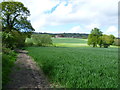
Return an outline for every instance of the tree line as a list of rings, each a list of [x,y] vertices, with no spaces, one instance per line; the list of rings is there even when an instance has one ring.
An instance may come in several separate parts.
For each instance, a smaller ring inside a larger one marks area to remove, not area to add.
[[[83,33],[47,33],[43,32],[45,33],[39,32],[35,32],[32,34],[40,34],[38,35],[43,34],[47,34],[51,36],[52,37],[56,37],[56,36],[68,38],[76,38],[87,39],[89,34]]]

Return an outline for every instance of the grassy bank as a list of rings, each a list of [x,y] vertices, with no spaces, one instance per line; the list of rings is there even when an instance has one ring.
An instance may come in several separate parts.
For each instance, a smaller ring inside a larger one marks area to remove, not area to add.
[[[9,79],[9,75],[11,71],[13,66],[14,66],[14,63],[16,59],[17,54],[13,51],[9,50],[11,49],[4,48],[4,53],[2,53],[2,84],[3,88],[5,84],[6,85],[8,83]]]
[[[117,80],[118,72],[117,68],[118,64],[118,49],[116,48],[100,48],[82,47],[41,47],[30,47],[26,49],[29,51],[29,56],[30,54],[41,67],[46,75],[49,77],[50,81],[53,85],[54,86],[58,85],[57,87],[76,88],[116,88],[118,83]]]

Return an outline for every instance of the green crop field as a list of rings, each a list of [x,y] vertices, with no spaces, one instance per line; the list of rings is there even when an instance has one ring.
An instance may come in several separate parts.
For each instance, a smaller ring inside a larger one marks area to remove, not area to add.
[[[52,38],[54,44],[55,43],[81,43],[86,44],[87,43],[87,39],[83,39],[75,38]]]
[[[88,46],[87,43],[87,39],[73,38],[52,38],[53,44],[56,46],[69,47],[75,47]]]
[[[38,64],[43,70],[46,75],[48,76],[49,80],[53,87],[57,87],[76,88],[115,88],[119,85],[117,85],[118,69],[118,49],[116,48],[101,48],[83,47],[27,47],[29,48],[25,48],[29,51],[29,55],[33,57]]]

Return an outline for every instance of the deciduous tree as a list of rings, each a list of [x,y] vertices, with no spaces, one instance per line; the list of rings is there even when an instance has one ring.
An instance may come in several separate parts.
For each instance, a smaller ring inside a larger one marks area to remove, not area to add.
[[[3,38],[3,41],[4,45],[8,46],[10,49],[10,45],[13,48],[11,45],[11,42],[17,43],[15,39],[16,35],[20,36],[19,38],[21,38],[22,40],[25,40],[23,39],[23,35],[28,36],[30,36],[32,31],[34,31],[34,29],[31,24],[29,20],[28,19],[29,15],[30,17],[30,11],[26,8],[28,7],[25,7],[23,3],[19,2],[11,1],[4,1],[6,2],[1,2],[0,5],[2,5],[2,8],[0,8],[1,10],[0,9],[1,13],[1,18],[0,18],[2,22],[2,28],[3,34],[4,34],[2,38]],[[18,34],[13,34],[13,32],[15,32]],[[22,38],[21,36],[21,34],[22,34]],[[23,34],[21,33],[23,33],[25,34]]]
[[[99,30],[101,29],[96,28],[92,29],[92,30],[88,37],[88,45],[93,45],[93,47],[97,47],[97,44],[100,44],[100,36],[102,36],[102,32]]]
[[[104,48],[108,48],[108,46],[112,45],[114,42],[115,37],[112,35],[105,35],[105,33],[102,37],[102,43],[104,47]]]

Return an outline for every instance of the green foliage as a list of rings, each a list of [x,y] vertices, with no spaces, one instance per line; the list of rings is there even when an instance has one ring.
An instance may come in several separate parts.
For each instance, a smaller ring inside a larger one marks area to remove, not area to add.
[[[88,37],[88,45],[93,45],[93,47],[97,47],[98,38],[99,37],[92,34],[91,33]]]
[[[60,85],[57,87],[70,88],[117,88],[118,84],[117,79],[118,81],[118,49],[116,48],[107,48],[109,49],[101,48],[95,48],[87,47],[89,48],[83,47],[75,48],[51,47],[30,47],[26,49],[29,51],[29,55],[31,55],[40,66],[43,70],[45,74],[49,77],[50,83],[52,83],[56,85],[56,87],[58,83]]]
[[[24,42],[26,37],[30,36],[32,31],[34,31],[34,30],[29,20],[27,20],[28,16],[30,16],[30,12],[21,2],[9,1],[4,1],[6,2],[1,2],[0,5],[3,7],[1,8],[0,9],[1,13],[0,14],[1,14],[1,18],[0,19],[2,23],[2,27],[3,35],[2,33],[3,45],[5,46],[12,49],[18,47],[24,46]]]
[[[95,28],[93,30],[92,28],[91,34],[92,34],[99,37],[100,36],[102,36],[102,32],[99,30],[101,29]]]
[[[93,47],[97,47],[97,44],[100,44],[99,37],[102,36],[102,32],[97,28],[93,28],[95,29],[92,29],[91,34],[89,34],[88,39],[88,45],[93,45]]]
[[[3,32],[2,35],[3,43],[3,47],[4,46],[8,47],[12,49],[17,47],[21,47],[24,46],[25,41],[26,37],[26,35],[24,33],[16,31],[12,31],[8,33]]]
[[[112,45],[114,42],[115,37],[112,35],[105,35],[105,33],[102,37],[102,43],[105,48],[108,48],[108,46]]]
[[[115,39],[114,41],[114,45],[119,46],[120,46],[120,39]]]
[[[114,42],[115,36],[113,35],[109,35],[110,43],[108,44],[112,45]]]
[[[16,33],[14,30],[13,34],[14,38],[14,45],[17,47],[23,47],[25,45],[25,41],[26,37],[25,33],[21,32],[21,33],[16,31]]]
[[[7,55],[13,52],[12,51],[10,48],[8,48],[2,47],[2,53],[7,54]]]
[[[114,42],[115,37],[112,35],[102,35],[102,33],[99,29],[95,28],[93,29],[92,30],[90,35],[89,33],[88,40],[88,45],[93,45],[93,47],[97,47],[98,44],[101,48],[103,45],[104,48],[108,48],[108,46],[112,45]]]
[[[2,82],[3,88],[5,84],[6,85],[8,83],[9,79],[9,77],[8,77],[10,73],[12,68],[14,65],[14,63],[16,59],[16,53],[15,53],[9,49],[7,48],[3,48],[2,59]]]
[[[34,44],[33,45],[33,40],[30,38],[26,38],[25,43],[26,46],[33,46]]]
[[[103,40],[101,35],[98,39],[99,39],[98,42],[98,44],[100,47],[101,48],[103,44]]]
[[[34,34],[36,35],[32,35],[31,38],[27,38],[26,40],[26,44],[29,45],[42,46],[48,46],[52,44],[52,41],[50,36],[46,34],[38,34],[40,35]]]
[[[34,30],[32,26],[31,25],[30,21],[28,20],[27,19],[29,15],[30,17],[30,11],[20,2],[8,1],[6,2],[1,2],[0,5],[2,5],[1,12],[2,10],[1,14],[2,20],[2,30],[8,32],[10,32],[12,30],[17,30],[22,31],[20,30],[27,32],[33,31]]]

